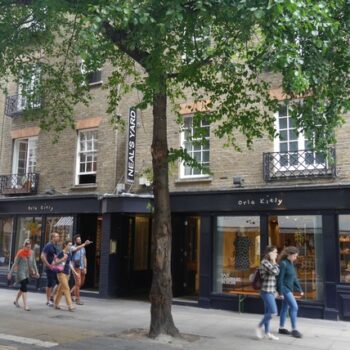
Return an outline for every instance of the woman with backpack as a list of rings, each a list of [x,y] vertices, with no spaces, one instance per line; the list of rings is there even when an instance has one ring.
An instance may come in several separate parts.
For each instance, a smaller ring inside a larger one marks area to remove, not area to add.
[[[277,285],[276,278],[280,271],[279,267],[276,261],[277,259],[277,248],[274,246],[267,246],[265,250],[264,256],[260,263],[259,270],[262,281],[261,290],[261,296],[263,300],[265,309],[264,316],[258,326],[256,330],[256,335],[258,339],[264,338],[264,336],[271,340],[278,340],[279,338],[274,335],[270,332],[270,321],[273,315],[278,315],[276,300],[275,300],[277,292],[276,285]]]
[[[291,335],[296,338],[301,338],[302,334],[297,329],[297,321],[298,305],[292,291],[297,290],[301,296],[304,294],[301,286],[298,280],[294,264],[298,256],[298,248],[292,246],[284,248],[279,257],[280,272],[277,285],[278,294],[283,298],[283,301],[280,316],[279,334]],[[291,332],[285,328],[285,324],[287,316],[288,308],[289,311],[292,328]]]

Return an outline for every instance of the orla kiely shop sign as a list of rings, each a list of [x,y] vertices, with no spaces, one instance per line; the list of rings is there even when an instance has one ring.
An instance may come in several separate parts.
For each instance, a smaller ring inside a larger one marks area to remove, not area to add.
[[[54,210],[55,209],[53,204],[43,203],[41,204],[28,204],[27,207],[27,211],[30,212],[53,212]]]
[[[273,194],[262,194],[264,195],[254,196],[241,196],[234,200],[234,207],[243,209],[244,208],[248,209],[258,208],[260,209],[265,208],[274,209],[283,208],[284,206],[284,200],[282,196],[283,195]]]

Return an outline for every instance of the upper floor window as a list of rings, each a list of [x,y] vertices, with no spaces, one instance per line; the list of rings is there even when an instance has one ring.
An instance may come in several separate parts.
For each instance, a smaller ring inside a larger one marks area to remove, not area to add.
[[[85,129],[78,132],[77,158],[76,177],[76,184],[87,184],[96,183],[97,156],[98,144],[98,129]]]
[[[182,56],[182,60],[184,63],[191,64],[196,61],[201,60],[203,60],[207,58],[209,54],[208,53],[211,43],[210,36],[208,35],[202,34],[202,35],[195,37],[193,35],[191,42],[186,49],[185,53]]]
[[[80,70],[85,79],[84,83],[90,86],[101,84],[102,84],[102,69],[90,70],[87,68],[83,60],[82,60],[80,64]]]
[[[282,104],[276,117],[277,129],[279,136],[275,141],[275,151],[280,153],[279,156],[279,162],[278,167],[280,170],[287,169],[291,169],[306,168],[310,166],[314,167],[319,165],[324,167],[325,159],[325,155],[322,153],[314,151],[314,144],[312,140],[308,140],[302,132],[298,132],[295,120],[291,117],[289,109],[287,104]]]
[[[13,160],[12,173],[19,175],[27,175],[25,174],[35,173],[36,169],[37,161],[37,151],[38,137],[32,137],[25,139],[16,139],[14,145]]]
[[[201,165],[205,168],[209,168],[210,139],[210,126],[209,122],[204,119],[201,120],[200,125],[200,133],[201,137],[197,137],[193,125],[193,117],[189,116],[184,118],[184,126],[183,130],[181,134],[181,146],[186,149],[187,153]],[[194,168],[188,165],[181,164],[180,171],[180,176],[185,178],[186,177],[191,177],[206,176],[207,174],[201,169]]]
[[[19,82],[18,87],[18,91],[17,110],[22,111],[29,108],[36,108],[40,107],[41,101],[39,96],[37,96],[37,92],[39,85],[41,77],[41,69],[40,65],[35,65],[27,72],[22,72]]]
[[[46,29],[46,25],[44,19],[46,17],[47,13],[47,7],[39,7],[41,8],[37,8],[34,12],[32,9],[28,8],[27,11],[27,15],[23,17],[23,18],[20,24],[19,29],[26,30],[28,30],[32,32],[41,32],[45,30]]]

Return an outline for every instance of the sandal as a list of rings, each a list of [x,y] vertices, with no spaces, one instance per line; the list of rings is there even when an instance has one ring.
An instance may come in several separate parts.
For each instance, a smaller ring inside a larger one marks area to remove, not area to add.
[[[28,307],[25,307],[24,310],[26,311],[30,311],[32,310]]]
[[[20,307],[19,303],[15,301],[13,303],[18,309]]]
[[[60,306],[56,305],[54,305],[54,309],[60,310],[61,309]]]
[[[75,311],[75,307],[71,306],[69,306],[68,309],[68,311],[73,312]]]

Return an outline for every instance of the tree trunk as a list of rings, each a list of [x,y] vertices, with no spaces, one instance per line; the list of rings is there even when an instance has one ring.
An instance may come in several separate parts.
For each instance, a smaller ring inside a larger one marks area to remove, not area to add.
[[[153,131],[152,152],[154,200],[154,214],[152,238],[152,267],[153,273],[152,284],[150,293],[151,309],[151,320],[149,336],[154,338],[161,334],[165,334],[176,336],[179,332],[174,323],[171,312],[172,296],[171,253],[171,243],[172,237],[170,204],[168,180],[168,165],[167,126],[167,120],[166,116],[167,102],[165,80],[162,85],[162,89],[154,95],[153,102]]]

